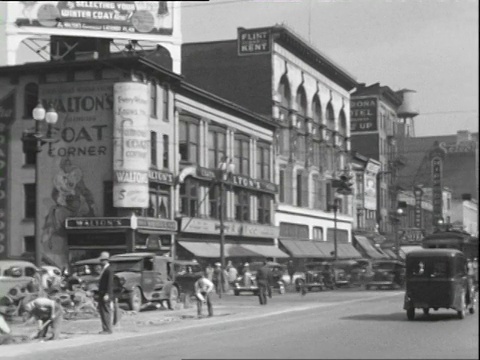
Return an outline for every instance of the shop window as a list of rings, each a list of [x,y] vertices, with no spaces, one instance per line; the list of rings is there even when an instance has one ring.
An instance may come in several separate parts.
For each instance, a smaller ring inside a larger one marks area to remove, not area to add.
[[[163,135],[163,167],[164,169],[168,169],[169,167],[169,136],[167,135]]]
[[[156,118],[157,116],[158,107],[157,100],[157,86],[155,82],[151,82],[150,85],[150,116]]]
[[[198,163],[198,159],[199,153],[198,149],[199,147],[199,125],[198,120],[194,119],[190,117],[181,117],[179,125],[179,149],[180,157],[181,161],[183,161],[195,164]]]
[[[153,131],[152,130],[150,134],[151,152],[151,165],[156,166],[157,166],[157,133]]]
[[[109,217],[113,217],[117,215],[117,213],[116,209],[113,205],[113,182],[111,181],[105,181],[103,185],[104,189],[103,193],[104,199],[103,207],[104,209],[104,216]]]
[[[151,184],[149,188],[149,206],[146,210],[146,216],[151,217],[166,219],[170,219],[170,187],[166,185],[155,185]]]
[[[220,190],[219,185],[213,185],[210,190],[209,193],[209,216],[212,218],[218,219],[219,217],[219,211],[223,211],[223,209],[219,209],[220,199]]]
[[[270,145],[258,142],[257,145],[257,172],[256,177],[263,180],[270,181],[271,177],[270,176]]]
[[[225,160],[226,154],[226,134],[225,129],[220,128],[215,126],[209,126],[208,137],[208,149],[209,153],[208,164],[209,168],[214,169],[218,168],[219,164]]]
[[[195,180],[190,178],[185,180],[185,181],[180,187],[180,210],[181,214],[186,215],[184,216],[194,217],[198,216],[198,211],[199,183]]]
[[[234,159],[235,171],[236,173],[249,176],[250,174],[249,165],[250,167],[250,160],[249,141],[248,137],[243,136],[239,136],[235,138],[234,147]]]
[[[25,218],[30,219],[35,219],[36,215],[36,184],[24,184],[24,214]]]
[[[38,85],[35,83],[30,83],[25,86],[24,91],[24,110],[23,117],[26,119],[32,119],[33,115],[32,114],[33,109],[37,106],[39,99],[39,92]]]
[[[258,196],[258,214],[257,219],[258,223],[263,224],[271,224],[271,211],[272,195],[263,194]]]
[[[314,240],[323,241],[323,228],[321,227],[313,227],[313,238]]]
[[[243,221],[247,222],[250,221],[250,214],[249,210],[250,204],[249,193],[245,190],[236,190],[235,193],[235,219],[238,221]]]

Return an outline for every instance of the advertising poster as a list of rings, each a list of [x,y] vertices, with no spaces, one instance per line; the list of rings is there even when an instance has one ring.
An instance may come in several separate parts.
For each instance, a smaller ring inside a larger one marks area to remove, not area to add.
[[[351,132],[359,132],[374,131],[378,131],[377,120],[377,98],[369,98],[367,99],[359,99],[351,100],[350,113],[351,111]]]
[[[114,177],[113,188],[114,206],[124,208],[147,208],[149,204],[149,193],[148,180],[150,161],[149,99],[149,88],[147,84],[136,82],[123,82],[114,84],[114,142],[113,163]]]
[[[8,173],[9,141],[10,126],[14,120],[15,98],[15,92],[13,91],[0,99],[0,259],[6,259],[8,255],[8,229],[7,227],[8,223],[6,215],[8,210]]]
[[[40,85],[40,96],[47,110],[51,104],[59,114],[54,137],[59,141],[44,145],[39,161],[39,193],[41,224],[41,242],[44,254],[57,264],[66,264],[68,252],[65,221],[67,217],[81,217],[100,216],[103,211],[104,181],[112,178],[111,164],[112,160],[113,81],[89,81],[85,82],[45,84]]]
[[[364,208],[368,210],[377,210],[377,175],[380,169],[380,164],[376,164],[369,161],[367,164],[364,175]]]
[[[33,27],[80,30],[84,30],[88,32],[96,32],[103,31],[125,33],[138,33],[172,35],[173,25],[172,2],[163,1],[20,1],[9,4],[9,18],[13,18],[14,23],[19,29]]]

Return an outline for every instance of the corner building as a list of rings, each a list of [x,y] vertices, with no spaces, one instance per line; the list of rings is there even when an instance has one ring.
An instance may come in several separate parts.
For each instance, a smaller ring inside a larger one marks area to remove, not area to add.
[[[349,171],[350,129],[350,92],[357,84],[353,77],[284,26],[255,29],[238,28],[238,39],[221,41],[184,44],[182,48],[182,71],[188,81],[209,91],[274,120],[278,126],[275,136],[274,177],[279,187],[276,198],[275,223],[279,228],[280,245],[294,256],[305,257],[306,248],[295,250],[294,243],[304,240],[313,240],[319,244],[324,244],[324,252],[319,251],[322,247],[314,247],[317,253],[307,257],[322,257],[331,258],[332,242],[334,238],[334,213],[328,209],[336,196],[340,203],[337,225],[337,241],[343,245],[339,256],[347,258],[359,255],[351,246],[351,238],[353,205],[351,196],[336,195],[330,181]],[[246,175],[247,168],[241,168],[242,175]]]

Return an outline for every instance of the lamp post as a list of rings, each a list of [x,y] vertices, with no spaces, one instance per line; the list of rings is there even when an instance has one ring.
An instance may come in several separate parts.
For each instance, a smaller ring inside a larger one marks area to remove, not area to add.
[[[220,163],[216,174],[220,192],[220,196],[218,210],[219,208],[220,234],[220,252],[221,274],[220,279],[221,283],[219,287],[219,297],[222,298],[224,279],[223,272],[225,268],[225,228],[224,224],[225,220],[225,209],[226,211],[225,202],[225,182],[231,174],[233,174],[234,169],[234,165],[231,160],[226,159]]]
[[[338,258],[338,254],[337,235],[337,215],[339,204],[339,199],[337,198],[335,198],[333,203],[331,206],[331,207],[334,212],[334,260],[336,261]]]
[[[58,119],[58,114],[51,104],[46,111],[41,102],[32,110],[32,116],[35,121],[35,127],[33,131],[29,130],[24,131],[22,138],[22,140],[27,151],[35,152],[36,156],[35,167],[35,201],[36,205],[35,212],[35,262],[37,266],[41,266],[42,256],[41,242],[40,201],[39,187],[40,175],[40,167],[39,165],[40,155],[43,145],[52,143],[59,140],[53,137],[54,129],[53,127],[56,123]],[[41,123],[45,121],[47,125],[46,132],[42,131]]]
[[[395,214],[393,221],[394,219],[394,229],[395,249],[395,253],[398,261],[399,259],[400,261],[400,249],[398,232],[399,228],[400,220],[400,216],[402,216],[404,212],[402,208],[397,208]]]
[[[335,188],[335,192],[341,195],[348,195],[352,194],[352,188],[353,184],[351,181],[352,177],[348,175],[343,175],[338,179],[333,179],[332,183],[332,187]],[[332,204],[329,205],[329,209],[334,211],[334,260],[338,260],[337,229],[337,213],[340,206],[340,199],[335,197]]]

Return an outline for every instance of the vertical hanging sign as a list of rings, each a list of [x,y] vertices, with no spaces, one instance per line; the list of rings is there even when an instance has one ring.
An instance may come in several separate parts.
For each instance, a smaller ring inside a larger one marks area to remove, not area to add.
[[[436,142],[433,149],[430,153],[431,164],[432,184],[433,217],[432,218],[433,222],[433,226],[436,227],[443,218],[443,202],[442,193],[443,185],[442,187],[443,179],[443,161],[445,153],[438,145],[438,142]]]
[[[6,259],[8,254],[7,248],[8,230],[7,226],[8,222],[6,217],[8,204],[7,200],[8,188],[8,158],[9,142],[8,144],[10,126],[14,119],[15,97],[15,92],[12,92],[0,99],[0,259]]]
[[[414,212],[414,226],[417,228],[422,228],[422,202],[423,190],[419,187],[415,187],[414,190],[415,203]]]
[[[113,168],[114,172],[113,191],[113,202],[115,207],[124,208],[148,208],[148,177],[150,162],[149,99],[149,88],[147,84],[136,82],[123,82],[114,84],[114,137]]]

